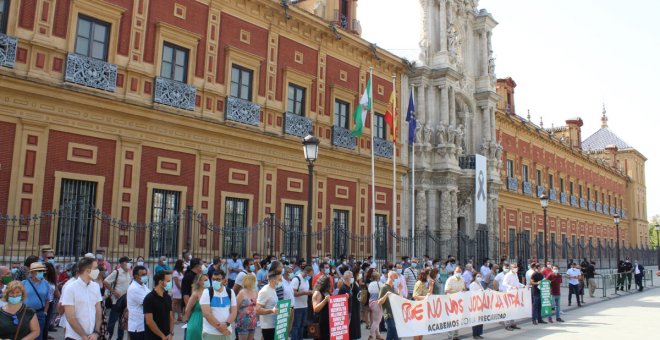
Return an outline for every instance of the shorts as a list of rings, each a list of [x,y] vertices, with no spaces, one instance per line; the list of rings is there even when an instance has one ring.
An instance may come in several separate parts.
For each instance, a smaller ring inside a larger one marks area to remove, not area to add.
[[[256,329],[238,329],[237,327],[236,332],[239,335],[244,335],[255,334]]]

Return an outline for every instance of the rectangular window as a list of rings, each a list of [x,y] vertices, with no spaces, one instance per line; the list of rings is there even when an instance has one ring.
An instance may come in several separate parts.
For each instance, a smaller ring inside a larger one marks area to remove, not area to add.
[[[554,189],[554,176],[551,174],[549,174],[548,177],[548,181],[549,189]]]
[[[569,184],[569,192],[572,197],[574,193],[574,183],[571,181]]]
[[[551,236],[551,241],[549,244],[549,245],[551,252],[551,256],[553,259],[556,258],[556,237],[555,233],[552,233]]]
[[[184,83],[188,82],[187,81],[188,50],[179,46],[168,43],[164,43],[163,47],[163,51],[160,76],[169,79]]]
[[[581,199],[583,196],[583,188],[581,184],[579,184],[578,187],[578,194]]]
[[[611,206],[611,195],[608,195],[608,206]]]
[[[595,192],[594,199],[595,197],[595,202],[598,203],[599,201],[599,197],[597,189]]]
[[[542,171],[537,169],[536,172],[536,185],[540,186],[543,185],[542,180]]]
[[[253,71],[237,65],[232,65],[231,82],[230,94],[231,96],[249,101],[252,101],[252,93]]]
[[[388,234],[387,216],[382,214],[375,214],[376,222],[376,259],[387,259],[387,244]]]
[[[618,198],[614,197],[614,207],[616,210],[617,206],[617,199]]]
[[[291,258],[299,258],[301,254],[300,250],[302,245],[301,242],[301,235],[303,231],[303,205],[285,204],[283,225],[284,241],[284,253]]]
[[[94,235],[93,234],[95,218],[95,204],[97,183],[93,182],[67,179],[63,179],[61,185],[60,201],[57,238],[56,254],[59,256],[80,256],[90,250],[93,246]]]
[[[301,116],[305,116],[305,91],[306,89],[300,86],[290,83],[288,87],[288,93],[287,112]]]
[[[0,33],[5,34],[6,34],[7,25],[8,17],[8,9],[10,0],[0,0]]]
[[[236,198],[226,197],[225,202],[223,240],[223,257],[227,257],[236,252],[240,258],[244,257],[246,253],[246,248],[245,235],[247,231],[248,205],[248,200]]]
[[[591,199],[591,189],[589,188],[587,188],[587,200],[590,201]]]
[[[333,239],[334,242],[333,247],[333,254],[332,254],[335,258],[339,258],[342,255],[347,256],[348,249],[348,234],[350,230],[349,221],[349,211],[345,210],[335,209],[333,212],[333,222],[334,220],[333,231],[334,232]]]
[[[522,181],[524,182],[528,182],[529,180],[529,173],[528,166],[523,164],[522,167]]]
[[[180,196],[180,192],[167,190],[154,189],[152,199],[152,213],[150,231],[151,230],[150,257],[157,257],[164,256],[172,258],[178,255],[179,204]]]
[[[509,258],[516,258],[515,247],[516,238],[516,234],[515,229],[511,228],[510,230],[509,228]]]
[[[564,192],[564,178],[560,178],[560,192]]]
[[[349,105],[348,103],[338,99],[335,100],[334,121],[334,126],[338,126],[347,129],[349,128]]]
[[[379,113],[375,113],[374,117],[375,117],[374,125],[375,133],[375,137],[383,139],[386,139],[386,126],[384,118],[384,115],[383,115]]]
[[[110,24],[85,16],[80,16],[78,19],[76,39],[75,49],[75,53],[100,60],[107,61],[109,35],[110,29]]]
[[[514,161],[512,160],[507,160],[507,177],[509,178],[513,178],[515,177],[514,170]]]

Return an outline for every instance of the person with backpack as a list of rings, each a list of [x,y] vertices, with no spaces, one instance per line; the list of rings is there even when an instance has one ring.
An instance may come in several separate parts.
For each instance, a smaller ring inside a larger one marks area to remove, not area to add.
[[[236,276],[236,280],[232,289],[234,290],[235,294],[238,294],[243,287],[243,280],[246,275],[253,275],[256,280],[255,269],[254,259],[248,258],[243,261],[243,268],[240,273]]]
[[[147,269],[143,266],[137,266],[133,268],[132,273],[133,280],[130,284],[125,296],[121,297],[113,307],[117,307],[116,313],[119,315],[123,315],[124,309],[120,311],[122,302],[120,300],[124,299],[128,313],[128,325],[127,329],[130,340],[140,340],[144,339],[145,333],[145,327],[143,311],[143,303],[144,299],[150,292],[147,284],[148,280]]]
[[[110,312],[108,323],[108,340],[112,339],[115,329],[115,325],[119,319],[120,315],[114,312],[112,306],[117,303],[118,299],[125,295],[132,280],[130,259],[124,256],[119,259],[119,267],[113,271],[104,279],[103,284],[106,290],[110,292],[109,301],[106,300],[106,308],[112,308]],[[118,326],[117,339],[123,339],[124,335],[124,331]]]
[[[185,335],[186,339],[201,339],[203,330],[203,313],[199,301],[204,291],[210,287],[210,280],[207,275],[199,274],[195,279],[192,286],[192,295],[191,295],[184,314],[183,319],[186,323]]]
[[[203,292],[199,302],[204,316],[202,338],[204,340],[233,340],[235,336],[232,325],[237,315],[237,304],[235,294],[227,285],[226,275],[223,270],[218,270],[213,273],[211,285],[208,289]]]
[[[310,288],[310,283],[313,272],[312,266],[306,266],[299,274],[293,277],[290,284],[293,291],[294,299],[293,303],[294,311],[293,324],[291,332],[291,336],[292,340],[302,340],[305,327],[305,322],[308,316],[308,298],[314,293]]]

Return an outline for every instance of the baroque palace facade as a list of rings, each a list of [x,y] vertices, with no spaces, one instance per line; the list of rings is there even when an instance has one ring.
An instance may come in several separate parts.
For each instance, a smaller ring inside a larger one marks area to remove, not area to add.
[[[372,253],[372,242],[354,243],[347,235],[371,235],[371,133],[375,133],[376,212],[379,224],[394,225],[392,210],[394,198],[401,205],[403,188],[395,198],[392,189],[392,157],[398,158],[397,177],[407,174],[406,154],[399,145],[395,154],[383,119],[395,75],[397,93],[407,86],[406,65],[397,57],[359,38],[360,26],[355,17],[356,1],[325,1],[320,4],[283,5],[277,0],[1,0],[0,39],[0,214],[29,216],[55,210],[74,209],[74,214],[34,224],[34,228],[21,228],[31,222],[12,224],[18,228],[3,227],[0,247],[23,247],[26,253],[36,253],[40,247],[51,246],[61,255],[73,255],[78,251],[129,249],[135,254],[176,256],[188,248],[198,255],[228,253],[227,247],[244,255],[254,251],[287,251],[306,256],[306,246],[299,238],[286,240],[278,233],[271,244],[267,232],[237,234],[274,217],[279,225],[303,233],[308,209],[312,209],[313,231],[319,232],[337,220],[344,230],[343,241],[319,235],[312,244],[314,254],[327,253],[341,241],[340,254]],[[353,112],[367,81],[373,66],[373,96],[376,113],[375,132],[368,128],[363,136],[352,138]],[[314,167],[313,207],[307,205],[309,178],[300,140],[311,131],[320,139],[319,157]],[[79,213],[80,203],[98,208],[104,215],[98,223]],[[221,235],[206,225],[215,225],[237,231]],[[194,217],[177,215],[182,211],[195,211]],[[134,230],[135,224],[158,227]],[[64,251],[74,242],[78,248]]]
[[[608,130],[606,113],[603,108],[602,128],[583,141],[581,130],[583,123],[581,118],[566,119],[566,126],[548,128],[532,123],[528,114],[526,119],[516,114],[514,95],[516,84],[511,78],[497,80],[497,89],[500,99],[496,116],[497,124],[497,137],[503,147],[501,176],[504,182],[498,208],[502,255],[516,258],[520,256],[519,243],[531,244],[531,254],[525,254],[525,259],[543,256],[544,217],[539,198],[544,194],[550,198],[547,210],[548,253],[551,258],[576,258],[571,252],[563,253],[559,245],[582,248],[597,247],[616,247],[617,236],[614,215],[618,214],[621,218],[620,226],[620,247],[639,247],[648,245],[644,172],[645,157]]]

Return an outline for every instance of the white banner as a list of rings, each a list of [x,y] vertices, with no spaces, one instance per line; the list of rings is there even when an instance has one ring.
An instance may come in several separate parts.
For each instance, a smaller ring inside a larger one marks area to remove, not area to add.
[[[474,202],[475,212],[475,224],[487,224],[487,197],[488,193],[487,188],[487,158],[484,156],[476,154],[475,157],[475,198]]]
[[[505,293],[490,290],[475,292],[465,292],[448,295],[432,295],[421,301],[411,301],[394,294],[388,298],[391,305],[397,332],[399,337],[408,337],[442,333],[477,325],[531,317],[532,308],[531,293],[529,289],[517,289]]]

